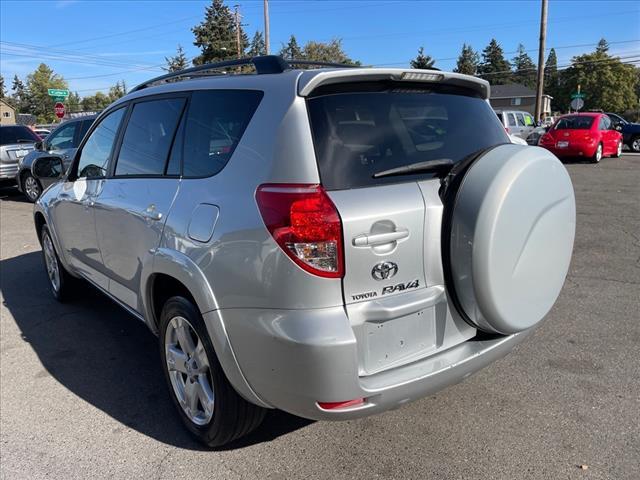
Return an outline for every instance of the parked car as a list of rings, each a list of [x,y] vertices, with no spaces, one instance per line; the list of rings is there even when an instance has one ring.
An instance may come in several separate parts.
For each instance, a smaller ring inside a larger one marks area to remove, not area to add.
[[[577,157],[590,158],[594,163],[598,163],[605,156],[621,157],[622,149],[622,135],[614,128],[610,119],[606,114],[589,112],[580,114],[573,114],[560,117],[551,129],[541,137],[539,145],[551,151],[557,156],[562,158],[571,157]]]
[[[38,180],[33,175],[31,169],[34,160],[43,156],[57,155],[61,157],[65,172],[68,167],[79,144],[95,119],[96,115],[92,115],[68,120],[59,126],[45,139],[35,144],[35,149],[20,160],[16,180],[18,188],[30,202],[35,202],[39,197],[44,189],[50,185],[51,179]]]
[[[51,132],[50,130],[44,129],[34,129],[34,131],[40,138],[44,140]]]
[[[343,421],[393,409],[457,382],[503,356],[530,333],[554,304],[567,274],[574,240],[575,202],[569,174],[557,158],[544,149],[512,144],[488,104],[489,83],[474,77],[438,71],[332,67],[301,71],[275,55],[190,68],[150,80],[111,105],[98,117],[81,144],[66,175],[59,156],[40,156],[31,168],[38,178],[63,178],[45,191],[35,205],[34,219],[53,296],[67,300],[75,277],[88,280],[158,335],[160,356],[170,395],[186,428],[207,445],[218,446],[241,437],[259,425],[267,408],[276,408],[310,419]],[[253,63],[256,75],[214,75],[215,70]]]
[[[20,125],[11,125],[7,126],[0,126],[0,182],[7,183],[13,183],[18,169],[18,164],[21,159],[34,149],[34,144],[40,140],[38,136],[28,127]]]
[[[534,129],[536,126],[535,121],[532,115],[525,111],[505,110],[495,110],[497,116],[505,129],[510,135],[514,135],[523,139],[526,140],[529,135]]]
[[[547,126],[540,125],[533,129],[529,134],[526,139],[526,143],[529,145],[537,146],[539,143],[541,137],[550,129],[551,125]]]
[[[640,123],[629,122],[621,116],[614,113],[607,113],[607,114],[611,120],[613,127],[622,133],[623,139],[623,143],[632,151],[637,153],[640,152]]]

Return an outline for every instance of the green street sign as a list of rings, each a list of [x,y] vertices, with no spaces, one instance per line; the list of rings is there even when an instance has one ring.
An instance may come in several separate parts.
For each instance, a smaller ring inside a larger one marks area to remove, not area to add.
[[[573,99],[580,98],[584,99],[586,95],[583,93],[581,93],[575,92],[571,94],[571,98]]]
[[[48,95],[54,97],[65,97],[69,96],[69,90],[65,89],[48,89]]]
[[[63,102],[65,101],[67,97],[65,96],[54,96],[52,97],[53,101],[58,102]]]

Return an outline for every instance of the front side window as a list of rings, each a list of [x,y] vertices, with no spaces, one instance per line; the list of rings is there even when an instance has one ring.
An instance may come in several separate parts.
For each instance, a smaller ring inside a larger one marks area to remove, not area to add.
[[[73,148],[73,142],[78,122],[73,122],[60,126],[54,133],[50,135],[46,142],[49,150],[60,150]]]
[[[78,136],[78,145],[82,140],[90,128],[93,123],[94,119],[89,119],[81,122],[79,129]]]
[[[610,117],[604,116],[600,118],[602,119],[601,120],[602,130],[609,130],[611,127],[611,122],[609,118]]]
[[[238,90],[211,90],[193,92],[185,126],[183,154],[183,177],[204,177],[216,174],[227,164],[260,102],[263,93],[258,91]]]
[[[182,98],[169,98],[141,102],[135,104],[126,127],[116,166],[115,176],[131,175],[164,175],[165,166],[186,99]]]
[[[517,125],[515,115],[511,113],[509,113],[508,116],[508,126],[510,127],[514,127]]]
[[[523,114],[521,113],[517,113],[516,115],[518,126],[522,127],[526,126]]]
[[[524,115],[525,125],[528,126],[533,126],[535,122],[534,121],[532,116],[528,114],[526,114]]]
[[[127,108],[121,108],[107,115],[89,137],[83,148],[78,162],[77,173],[78,178],[86,177],[91,178],[102,177],[106,175],[108,166],[112,153],[119,126]]]

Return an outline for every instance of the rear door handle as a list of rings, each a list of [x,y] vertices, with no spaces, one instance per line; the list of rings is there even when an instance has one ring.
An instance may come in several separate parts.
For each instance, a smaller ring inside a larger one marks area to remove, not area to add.
[[[359,247],[374,246],[386,244],[404,239],[409,236],[409,231],[406,229],[400,229],[393,232],[374,234],[365,234],[354,237],[352,241],[354,246]]]

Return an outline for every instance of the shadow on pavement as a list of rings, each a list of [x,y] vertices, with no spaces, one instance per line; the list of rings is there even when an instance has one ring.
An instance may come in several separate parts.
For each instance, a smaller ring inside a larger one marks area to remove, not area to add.
[[[22,339],[30,344],[45,369],[37,373],[32,381],[51,376],[75,394],[128,427],[162,442],[186,449],[203,450],[202,446],[188,434],[172,404],[160,365],[157,340],[147,327],[90,286],[81,285],[76,299],[67,304],[60,304],[51,298],[40,252],[34,252],[0,261],[0,283],[5,303],[21,332]],[[236,449],[271,440],[308,425],[312,422],[280,411],[269,411],[263,425],[250,435],[223,448],[227,450]]]

